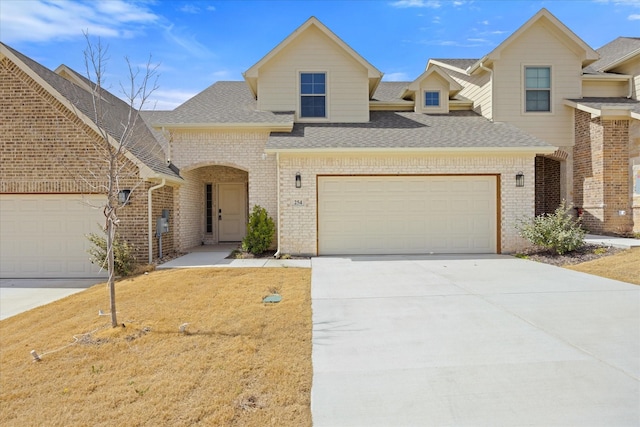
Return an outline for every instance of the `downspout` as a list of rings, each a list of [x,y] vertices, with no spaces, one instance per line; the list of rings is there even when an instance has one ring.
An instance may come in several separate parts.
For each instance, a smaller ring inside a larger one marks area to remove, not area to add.
[[[163,178],[161,183],[148,189],[148,195],[148,261],[151,265],[153,256],[152,245],[153,239],[152,232],[153,234],[152,213],[152,193],[153,191],[163,187],[166,185],[166,180],[167,179]]]
[[[276,253],[274,254],[274,258],[280,258],[280,239],[281,231],[280,233],[281,228],[280,205],[280,170],[279,155],[279,151],[276,154],[276,162],[277,170],[276,174],[277,190],[277,220],[278,218],[277,227],[277,244]]]
[[[634,77],[629,77],[629,87],[628,94],[626,98],[629,99],[631,99],[633,95]]]
[[[490,76],[491,92],[491,122],[495,121],[494,120],[494,106],[493,108],[494,102],[494,96],[493,75],[493,70],[486,67],[485,67],[483,62],[481,62],[479,66],[479,68],[485,71],[489,72]]]

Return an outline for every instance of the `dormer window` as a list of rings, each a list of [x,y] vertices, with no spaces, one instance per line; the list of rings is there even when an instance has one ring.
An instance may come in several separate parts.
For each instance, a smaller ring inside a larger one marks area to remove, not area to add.
[[[525,97],[526,95],[525,108],[525,112],[550,112],[551,110],[550,94],[551,90],[551,71],[550,67],[525,67]]]
[[[300,95],[301,93],[300,114],[301,118],[326,118],[326,73],[300,73]]]
[[[425,91],[425,107],[440,107],[440,92],[438,91]]]

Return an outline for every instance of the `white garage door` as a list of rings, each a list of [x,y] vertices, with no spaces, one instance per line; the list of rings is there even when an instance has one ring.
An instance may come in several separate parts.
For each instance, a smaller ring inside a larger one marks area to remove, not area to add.
[[[495,253],[497,249],[497,177],[493,176],[327,176],[318,178],[318,250],[320,255],[339,254],[404,254],[427,253]]]
[[[51,278],[96,277],[99,269],[88,261],[87,250],[91,245],[84,235],[93,232],[100,232],[99,224],[105,223],[101,209],[93,209],[86,204],[99,205],[101,198],[97,196],[85,196],[85,203],[80,195],[0,195],[0,278]]]

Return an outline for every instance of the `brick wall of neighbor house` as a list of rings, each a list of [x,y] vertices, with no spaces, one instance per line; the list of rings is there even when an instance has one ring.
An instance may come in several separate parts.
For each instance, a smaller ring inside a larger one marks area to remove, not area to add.
[[[640,120],[634,120],[630,123],[629,156],[630,156],[629,165],[632,176],[631,175],[630,190],[632,203],[633,233],[640,233],[640,183],[636,186],[634,170],[640,169]]]
[[[181,251],[201,244],[203,240],[214,243],[218,240],[216,236],[205,237],[204,210],[204,185],[218,172],[220,176],[219,180],[232,179],[240,179],[242,171],[249,174],[244,178],[248,185],[248,211],[257,203],[265,208],[276,221],[277,214],[276,175],[276,155],[264,155],[264,147],[269,134],[267,131],[182,131],[172,131],[172,145],[173,161],[181,170],[181,174],[186,182],[178,190],[178,194],[174,203],[179,230],[175,247]],[[227,168],[210,168],[214,166],[226,166]]]
[[[541,156],[536,156],[535,163],[535,184],[536,188],[535,201],[535,214],[536,216],[554,212],[561,202],[560,190],[561,176],[561,165],[559,161]]]
[[[629,188],[629,120],[603,120],[599,117],[594,118],[588,113],[576,110],[575,115],[574,180],[574,205],[583,208],[583,224],[590,232],[616,234],[627,233],[633,229]],[[620,215],[619,211],[625,211],[627,215]]]
[[[101,193],[100,182],[90,177],[88,170],[97,171],[96,152],[93,144],[100,139],[94,131],[6,58],[0,61],[0,156],[0,193],[47,194],[82,194]],[[137,260],[139,252],[144,254],[141,261],[145,263],[147,246],[146,229],[147,208],[145,186],[137,176],[135,165],[123,158],[129,172],[120,182],[121,187],[134,189],[130,204],[119,211],[121,222],[117,232],[135,247]]]
[[[519,236],[515,227],[519,219],[533,216],[535,211],[534,200],[534,156],[508,156],[504,155],[476,156],[396,155],[388,154],[351,156],[344,154],[339,156],[323,155],[297,156],[282,154],[280,162],[280,171],[279,178],[281,191],[280,195],[282,228],[280,249],[282,253],[315,255],[317,236],[317,175],[346,174],[394,174],[458,174],[462,171],[466,174],[500,174],[501,234],[501,247],[503,253],[511,253],[519,251],[528,246],[527,242]],[[525,188],[515,188],[515,176],[520,170],[525,174]],[[299,189],[292,189],[293,180],[297,171],[302,173],[303,186]],[[303,205],[294,205],[294,200],[301,200]]]

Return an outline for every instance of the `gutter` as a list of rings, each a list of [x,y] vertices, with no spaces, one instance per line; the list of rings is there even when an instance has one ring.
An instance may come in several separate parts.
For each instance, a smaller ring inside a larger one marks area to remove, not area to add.
[[[489,69],[490,68],[485,67],[483,62],[480,62],[480,63],[478,67],[482,70],[489,72],[490,76],[491,92],[491,119],[490,119],[493,123],[494,117],[494,106],[493,108],[494,102],[493,103],[494,96],[494,88],[493,79],[494,75],[493,70]]]
[[[277,181],[277,216],[278,220],[277,227],[277,246],[276,251],[273,258],[280,258],[281,227],[280,204],[280,154],[278,151],[276,154],[276,161],[277,169],[276,173]]]
[[[153,255],[152,246],[152,239],[153,241],[152,235],[153,231],[152,216],[152,193],[153,191],[163,187],[166,185],[166,180],[167,179],[163,178],[161,183],[155,186],[149,188],[148,193],[148,256],[149,264],[151,264]]]

